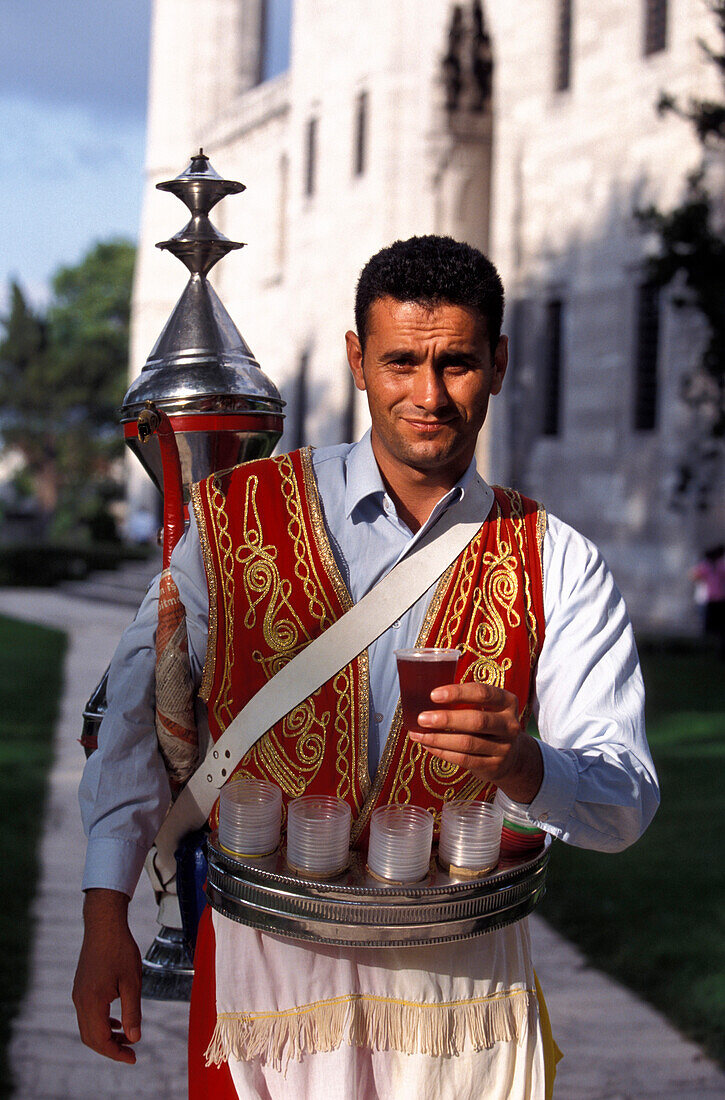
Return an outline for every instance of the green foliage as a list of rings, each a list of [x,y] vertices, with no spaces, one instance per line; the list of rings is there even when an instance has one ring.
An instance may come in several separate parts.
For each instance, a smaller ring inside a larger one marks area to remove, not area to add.
[[[116,240],[95,245],[78,265],[61,268],[54,277],[52,302],[43,314],[31,310],[18,284],[12,284],[10,309],[4,320],[5,335],[0,345],[0,432],[5,446],[19,451],[34,485],[34,494],[42,512],[49,518],[55,515],[59,529],[76,529],[87,521],[83,513],[95,514],[104,499],[98,490],[99,483],[107,482],[113,462],[123,450],[116,414],[126,388],[131,290],[135,249],[127,242]]]
[[[97,244],[78,266],[60,268],[53,280],[54,298],[47,315],[48,337],[53,353],[49,381],[60,389],[59,405],[96,432],[107,426],[117,431],[117,410],[127,388],[127,367],[131,288],[135,253],[134,247],[122,240]]]
[[[47,353],[47,328],[44,319],[34,313],[26,301],[19,285],[14,281],[11,286],[11,307],[5,322],[5,338],[0,349],[2,357],[2,372],[0,376],[0,394],[4,403],[13,399],[18,409],[26,413],[34,413],[34,406],[28,402],[32,387],[41,382],[40,373]],[[17,379],[21,381],[20,392],[11,393],[11,383]]]
[[[714,156],[721,161],[725,150],[725,102],[694,99],[684,106],[666,92],[659,98],[659,113],[674,113],[692,126],[703,148],[701,167],[687,178],[683,200],[674,210],[664,212],[652,206],[637,212],[644,229],[655,234],[659,245],[648,266],[649,277],[659,286],[676,285],[674,304],[682,308],[694,307],[705,321],[707,332],[703,353],[694,368],[684,373],[681,382],[681,397],[693,412],[693,431],[685,442],[673,502],[681,507],[689,499],[701,510],[706,510],[718,490],[722,473],[725,438],[725,239],[722,222],[722,197],[711,193],[708,186],[708,166]],[[714,16],[721,42],[720,51],[701,43],[703,51],[717,70],[725,91],[725,0],[712,0],[709,6]]]
[[[677,652],[658,649],[642,652],[642,662],[647,694],[647,732],[661,784],[662,803],[653,823],[640,841],[621,854],[609,855],[557,844],[553,852],[548,891],[542,907],[543,914],[562,933],[576,942],[592,962],[648,999],[721,1062],[725,1061],[725,884],[723,879],[720,823],[725,813],[725,791],[722,780],[725,757],[725,679],[714,651],[685,646]]]
[[[0,956],[0,1096],[10,1096],[9,1071],[5,1052],[10,1035],[10,1026],[26,988],[32,927],[30,912],[38,877],[38,852],[47,774],[52,758],[52,739],[61,687],[66,638],[60,632],[0,617],[0,803],[3,807],[3,875],[6,886],[0,911],[0,936],[3,946]]]
[[[81,580],[96,571],[116,569],[124,560],[146,560],[149,556],[149,547],[124,545],[98,537],[92,543],[70,542],[14,543],[10,545],[0,546],[0,587],[50,587],[64,580]],[[98,531],[99,535],[109,532]]]

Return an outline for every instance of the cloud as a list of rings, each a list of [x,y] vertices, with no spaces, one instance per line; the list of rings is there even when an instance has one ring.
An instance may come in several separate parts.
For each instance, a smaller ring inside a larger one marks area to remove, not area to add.
[[[75,263],[94,241],[120,235],[134,239],[138,231],[144,151],[144,120],[102,119],[83,107],[61,104],[49,109],[28,98],[0,96],[0,130],[13,156],[0,158],[0,188],[6,199],[0,281],[16,276],[24,287],[31,287],[33,300],[41,298],[50,275],[61,264]]]
[[[98,116],[143,120],[146,108],[150,13],[151,0],[2,0],[2,34],[0,38],[0,95],[24,97],[46,105],[77,105]]]

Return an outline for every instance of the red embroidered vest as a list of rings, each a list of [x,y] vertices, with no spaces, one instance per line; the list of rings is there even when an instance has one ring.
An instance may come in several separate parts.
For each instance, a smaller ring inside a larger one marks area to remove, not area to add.
[[[193,488],[192,495],[204,557],[209,593],[209,639],[201,693],[207,704],[211,735],[216,741],[233,717],[268,679],[353,605],[334,559],[324,525],[309,449],[269,459],[254,461],[213,476]],[[425,806],[438,817],[443,801],[455,797],[491,800],[496,787],[432,756],[406,736],[398,706],[377,773],[371,783],[367,761],[368,711],[368,666],[366,650],[270,730],[249,751],[234,773],[268,779],[282,787],[284,803],[303,794],[334,793],[349,802],[353,816],[353,843],[364,846],[370,814],[376,806],[393,802]],[[495,502],[476,537],[439,581],[416,644],[460,648],[458,678],[503,686],[518,697],[522,725],[528,717],[532,675],[543,641],[544,627],[541,553],[545,516],[537,504],[510,490],[495,488]],[[217,807],[209,820],[216,827]]]

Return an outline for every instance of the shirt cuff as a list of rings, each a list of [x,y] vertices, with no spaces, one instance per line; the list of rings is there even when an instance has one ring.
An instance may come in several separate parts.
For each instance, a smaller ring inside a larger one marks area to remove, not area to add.
[[[578,770],[576,761],[573,755],[565,750],[558,749],[540,739],[539,743],[544,769],[544,776],[538,792],[533,801],[525,807],[529,817],[551,830],[566,831],[576,800],[578,784]]]
[[[99,888],[119,891],[132,898],[146,858],[147,852],[133,842],[115,838],[97,837],[89,839],[82,885],[83,890]]]

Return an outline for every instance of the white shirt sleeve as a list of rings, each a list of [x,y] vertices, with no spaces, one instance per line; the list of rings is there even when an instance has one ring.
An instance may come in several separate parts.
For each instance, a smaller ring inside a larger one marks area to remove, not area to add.
[[[529,815],[547,830],[570,844],[605,851],[619,851],[635,841],[651,821],[659,802],[658,783],[646,739],[644,724],[644,691],[633,633],[621,595],[598,549],[570,527],[550,515],[543,548],[545,638],[535,676],[534,714],[538,722],[545,776],[537,796],[527,808]]]
[[[158,577],[149,590],[134,621],[124,633],[111,663],[107,692],[107,712],[99,728],[98,749],[88,758],[79,789],[81,813],[88,840],[83,889],[98,887],[118,890],[132,897],[147,854],[166,813],[171,798],[165,766],[158,750],[154,721],[155,636],[158,616]],[[186,610],[192,679],[199,684],[205,658],[208,612],[208,596],[199,541],[193,518],[189,529],[172,553],[171,569]],[[196,708],[202,737],[205,731],[202,704]]]

